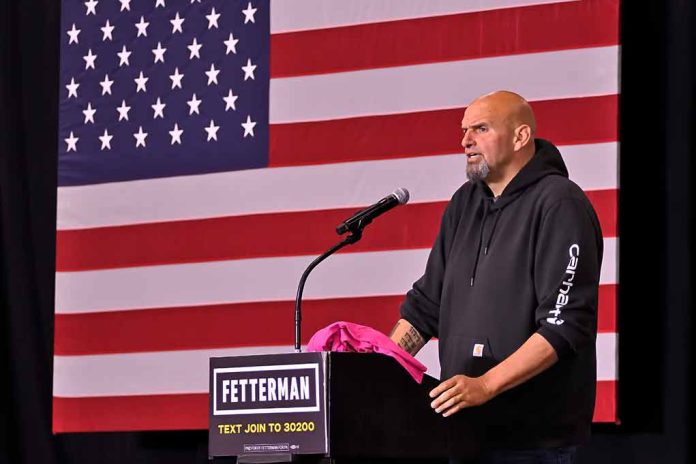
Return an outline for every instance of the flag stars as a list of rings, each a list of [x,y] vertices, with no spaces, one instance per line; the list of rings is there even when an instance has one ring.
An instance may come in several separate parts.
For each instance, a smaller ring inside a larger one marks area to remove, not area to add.
[[[128,66],[129,66],[129,58],[132,52],[128,50],[127,49],[125,45],[123,45],[121,52],[118,52],[117,55],[120,58],[119,67],[123,66],[124,64]]]
[[[108,40],[113,41],[113,37],[112,35],[113,31],[115,28],[115,26],[111,25],[109,20],[107,18],[107,20],[104,26],[100,28],[103,34],[102,42]]]
[[[156,49],[152,49],[152,53],[154,54],[154,63],[156,63],[160,60],[163,64],[164,62],[164,53],[165,53],[167,49],[162,47],[161,42],[158,42],[157,47]]]
[[[189,59],[193,59],[194,57],[199,58],[200,58],[200,50],[202,46],[203,45],[198,43],[196,38],[194,36],[193,42],[189,45],[186,47],[190,50],[190,55]]]
[[[87,11],[86,10],[86,15],[90,15],[91,14],[96,15],[96,7],[98,3],[98,0],[90,0],[83,3],[86,7]]]
[[[182,26],[185,19],[180,17],[179,12],[177,12],[174,19],[171,19],[170,22],[172,25],[172,34],[176,32],[183,33],[183,29]]]
[[[119,1],[121,4],[120,10],[121,12],[126,10],[129,11],[130,11],[130,1],[132,0],[119,0]]]
[[[126,104],[125,100],[122,100],[122,102],[120,106],[116,108],[119,114],[118,122],[119,121],[124,120],[128,121],[129,119],[128,112],[130,111],[131,107],[126,105]]]
[[[248,22],[255,23],[255,19],[254,16],[257,11],[257,9],[252,7],[252,6],[251,2],[249,2],[247,7],[245,10],[241,10],[244,15],[244,24],[247,24]]]
[[[111,150],[111,146],[110,144],[113,137],[114,136],[109,134],[107,129],[105,129],[103,135],[99,136],[98,138],[101,142],[101,149],[102,151],[106,149]]]
[[[254,72],[257,67],[257,65],[253,65],[250,59],[248,59],[246,65],[241,68],[244,72],[244,81],[245,81],[250,78],[253,80],[255,79],[254,74]]]
[[[140,37],[141,35],[147,37],[147,29],[149,25],[149,23],[145,21],[143,16],[141,16],[139,23],[135,23],[135,27],[137,28],[137,36],[135,37]]]
[[[213,83],[217,85],[218,83],[217,77],[220,71],[220,70],[215,69],[214,64],[211,64],[210,70],[204,72],[207,75],[208,79],[207,85],[209,86]]]
[[[237,53],[236,48],[236,46],[239,41],[239,39],[235,39],[232,33],[230,33],[228,40],[222,42],[226,45],[227,49],[226,50],[226,54],[229,54],[231,51],[234,55],[235,54]]]
[[[181,89],[182,89],[182,80],[184,76],[184,74],[180,74],[178,70],[178,66],[177,68],[176,66],[174,74],[170,75],[169,77],[172,81],[171,89],[173,89],[177,87]]]
[[[143,131],[142,126],[139,126],[139,131],[133,134],[136,140],[136,145],[135,143],[136,148],[140,146],[145,147],[146,147],[146,139],[148,135],[148,133]]]
[[[80,84],[75,82],[74,78],[71,78],[71,82],[65,86],[68,91],[68,98],[74,97],[77,98],[77,90],[80,85]]]
[[[188,100],[187,103],[190,109],[189,110],[189,115],[192,115],[193,113],[200,114],[199,109],[200,103],[201,105],[202,100],[198,99],[197,98],[195,92],[192,96],[191,100]]]
[[[257,123],[251,120],[250,116],[248,114],[246,121],[240,125],[244,128],[244,132],[243,137],[246,138],[248,134],[249,135],[254,138],[254,128]]]
[[[166,106],[166,104],[161,102],[161,100],[158,96],[156,103],[152,105],[151,106],[154,112],[153,119],[157,119],[158,116],[162,118],[164,118],[164,109]]]
[[[218,13],[216,13],[214,6],[211,10],[210,14],[209,14],[205,16],[208,20],[208,29],[212,29],[213,27],[218,28],[218,19],[222,16]]]
[[[174,127],[169,133],[171,137],[171,145],[177,144],[181,145],[181,135],[182,135],[184,131],[178,127],[178,123],[175,123]]]
[[[160,6],[164,8],[166,7],[165,2],[165,0],[156,0],[155,8],[160,7]]]
[[[146,82],[150,79],[144,76],[142,71],[140,71],[139,76],[139,77],[134,79],[135,82],[137,86],[136,89],[136,94],[140,91],[147,92],[146,86]]]
[[[67,148],[66,150],[67,152],[74,151],[76,152],[76,146],[79,139],[78,137],[75,137],[73,132],[71,130],[69,137],[64,139],[65,143],[67,144]]]
[[[100,81],[100,84],[102,88],[102,96],[108,93],[110,95],[112,94],[111,89],[112,84],[113,86],[114,80],[110,80],[108,74],[106,74],[104,78],[104,80]]]
[[[88,102],[88,105],[86,109],[82,111],[84,115],[84,124],[90,123],[94,124],[94,116],[97,110],[91,107],[91,102]]]
[[[214,121],[211,119],[209,126],[205,127],[204,128],[204,129],[207,133],[207,141],[209,141],[213,140],[217,141],[217,133],[220,127],[220,126],[215,125]]]
[[[225,110],[226,111],[230,110],[228,109],[236,110],[236,101],[238,98],[238,96],[234,95],[232,89],[230,89],[227,96],[222,98],[224,99],[226,105]]]
[[[71,43],[79,44],[79,40],[78,37],[81,31],[80,29],[76,29],[76,27],[75,23],[73,23],[71,29],[66,32],[69,36],[69,40],[68,44],[73,44]]]
[[[83,56],[83,60],[85,61],[85,70],[90,68],[95,69],[95,61],[97,57],[97,55],[92,53],[91,48],[90,48],[87,55]]]

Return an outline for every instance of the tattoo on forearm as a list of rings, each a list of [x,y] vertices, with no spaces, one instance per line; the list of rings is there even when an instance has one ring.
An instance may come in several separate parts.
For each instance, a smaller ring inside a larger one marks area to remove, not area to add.
[[[420,333],[413,327],[411,327],[403,334],[398,343],[399,346],[410,354],[415,355],[418,351],[424,344],[424,340]]]
[[[395,334],[397,330],[400,325],[400,321],[397,321],[397,322],[389,334],[389,337],[391,337]]]

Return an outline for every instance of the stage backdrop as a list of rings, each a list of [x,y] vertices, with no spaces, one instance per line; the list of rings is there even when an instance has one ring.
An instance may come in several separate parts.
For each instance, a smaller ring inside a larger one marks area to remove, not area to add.
[[[596,421],[616,422],[617,340],[616,332],[619,44],[618,39],[618,0],[547,1],[543,0],[276,0],[270,1],[64,0],[62,17],[54,374],[54,432],[206,428],[208,357],[290,351],[293,340],[293,301],[299,276],[310,260],[337,240],[334,227],[354,211],[403,186],[411,190],[412,201],[373,223],[361,243],[329,259],[310,277],[305,295],[304,342],[317,329],[337,320],[348,320],[388,331],[397,318],[402,296],[421,274],[447,200],[465,180],[465,163],[460,145],[460,122],[465,105],[478,95],[507,88],[529,98],[538,118],[539,135],[559,145],[573,180],[585,190],[600,217],[605,243],[600,292]],[[420,356],[437,376],[436,342],[431,342]]]

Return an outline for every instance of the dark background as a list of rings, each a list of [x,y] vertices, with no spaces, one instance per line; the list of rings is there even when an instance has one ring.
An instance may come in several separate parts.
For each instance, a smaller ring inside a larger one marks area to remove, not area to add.
[[[688,463],[693,455],[693,407],[690,390],[694,386],[690,371],[693,322],[691,316],[691,266],[693,234],[691,183],[694,177],[694,72],[696,18],[693,5],[687,0],[647,1],[623,0],[621,30],[621,95],[620,238],[621,254],[619,302],[620,361],[619,376],[621,425],[595,425],[593,440],[580,451],[580,463]],[[58,88],[60,2],[56,0],[0,1],[0,284],[0,460],[12,463],[207,463],[207,436],[205,431],[51,435],[51,406]]]

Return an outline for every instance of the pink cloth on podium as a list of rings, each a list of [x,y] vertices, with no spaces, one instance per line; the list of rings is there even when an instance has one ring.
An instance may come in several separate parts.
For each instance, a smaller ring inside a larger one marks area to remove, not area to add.
[[[307,346],[307,351],[359,352],[364,353],[379,353],[395,358],[418,383],[422,382],[423,375],[427,370],[426,366],[421,363],[391,340],[388,336],[370,327],[343,321],[338,321],[316,332],[311,338]]]

